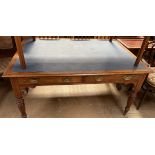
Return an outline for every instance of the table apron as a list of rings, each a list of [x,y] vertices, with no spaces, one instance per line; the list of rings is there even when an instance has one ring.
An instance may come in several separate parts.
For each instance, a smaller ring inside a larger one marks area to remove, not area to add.
[[[19,77],[17,78],[18,82],[19,85],[22,86],[28,85],[33,86],[50,85],[65,85],[82,84],[89,84],[106,83],[123,83],[127,84],[131,83],[135,83],[145,76],[142,74],[123,74],[121,75],[98,75],[80,76],[58,76],[40,77]]]

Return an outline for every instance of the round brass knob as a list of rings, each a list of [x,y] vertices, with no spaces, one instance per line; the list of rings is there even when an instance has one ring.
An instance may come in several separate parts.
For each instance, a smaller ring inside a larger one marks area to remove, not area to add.
[[[32,79],[29,81],[33,84],[37,84],[38,82],[38,80],[36,79]]]
[[[72,81],[68,78],[64,78],[63,81],[66,83],[68,83]]]
[[[98,83],[99,82],[103,81],[103,77],[99,76],[100,77],[95,77],[95,79]]]
[[[123,79],[127,81],[132,79],[132,77],[130,76],[124,76]]]

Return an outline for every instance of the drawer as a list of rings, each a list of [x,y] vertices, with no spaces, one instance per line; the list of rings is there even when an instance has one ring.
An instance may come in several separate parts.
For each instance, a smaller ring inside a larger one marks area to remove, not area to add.
[[[78,84],[82,83],[84,84],[106,83],[130,83],[134,81],[136,82],[139,79],[140,75],[90,75],[88,76],[73,76],[49,77],[37,77],[31,78],[33,77],[25,78],[18,78],[18,81],[20,85],[35,85],[33,86],[42,85],[50,85],[54,84],[61,85]]]
[[[95,76],[88,76],[84,77],[83,82],[86,83],[118,83],[116,82],[121,83],[121,82],[124,83],[130,83],[132,81],[133,83],[133,81],[138,79],[139,77],[139,75],[95,75],[97,76],[93,75]]]
[[[77,84],[82,82],[82,78],[79,76],[80,77],[76,76],[78,77],[72,76],[74,77],[70,76],[68,76],[63,77],[42,77],[26,78],[19,78],[18,80],[19,84],[24,85],[24,84],[31,85],[43,85],[58,84],[65,84],[63,85],[68,84],[74,84],[78,83]]]

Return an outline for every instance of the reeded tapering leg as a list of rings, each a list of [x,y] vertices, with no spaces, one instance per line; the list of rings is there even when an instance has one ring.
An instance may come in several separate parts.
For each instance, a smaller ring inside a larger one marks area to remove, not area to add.
[[[123,115],[127,115],[126,114],[130,109],[131,106],[135,101],[137,93],[133,90],[132,90],[128,98],[127,104],[124,111]]]
[[[35,36],[32,36],[33,41],[37,40],[36,39]]]
[[[21,114],[22,119],[23,118],[27,118],[26,110],[25,109],[25,105],[22,93],[21,89],[18,82],[18,78],[13,78],[9,79],[11,80],[12,87],[14,92],[14,94],[16,98],[16,102],[18,106],[19,110]]]
[[[147,75],[148,74],[143,74],[140,76],[139,77],[137,80],[138,81],[134,83],[131,89],[131,93],[130,93],[128,98],[127,105],[126,106],[123,114],[126,115],[128,111],[129,111],[131,106],[135,101],[137,94],[140,90],[142,86]]]
[[[27,114],[26,113],[24,99],[21,97],[16,97],[16,102],[20,111],[22,119],[23,118],[27,118]]]

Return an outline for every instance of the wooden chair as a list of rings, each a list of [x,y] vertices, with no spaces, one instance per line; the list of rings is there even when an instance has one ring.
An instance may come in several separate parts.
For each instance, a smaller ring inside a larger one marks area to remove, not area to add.
[[[70,39],[75,40],[80,40],[78,41],[83,40],[89,40],[93,38],[92,36],[72,36],[72,38]]]
[[[60,39],[59,36],[39,36],[39,39],[42,40],[56,40]]]
[[[12,56],[13,56],[16,50],[16,48],[15,41],[13,36],[0,36],[0,57],[4,57],[2,56],[6,57],[9,56],[7,57]]]
[[[149,74],[146,79],[142,87],[142,92],[143,90],[142,97],[139,102],[137,108],[138,109],[139,109],[144,100],[147,95],[147,94],[151,92],[151,93],[155,93],[155,67],[154,63],[155,59],[155,48],[154,50],[155,45],[155,41],[153,41],[149,43],[148,46],[151,44],[152,44],[152,49],[151,47],[152,51],[150,52],[149,50],[149,53],[151,53],[150,55],[150,59],[149,57],[148,62],[149,62],[151,67],[152,73]]]
[[[137,109],[139,109],[144,100],[148,93],[155,93],[155,67],[150,68],[152,69],[153,73],[150,73],[144,83],[142,87],[142,92],[143,90],[142,96],[138,104]]]
[[[105,40],[110,39],[110,36],[96,36],[93,38],[101,40]]]
[[[147,61],[150,66],[150,67],[154,67],[155,65],[155,40],[153,40],[149,42],[148,45],[148,46],[145,51],[146,54],[144,56],[146,57],[144,57],[146,61]]]
[[[80,41],[85,40],[96,39],[103,40],[107,40],[111,41],[116,38],[112,36],[74,36],[70,39],[75,40],[79,41],[78,40]]]
[[[106,40],[111,38],[114,39],[144,39],[144,37],[139,36],[141,37],[137,36],[96,36],[94,37],[95,39]]]
[[[1,77],[8,65],[11,59],[11,57],[2,57],[4,58],[0,58],[0,79]]]
[[[14,54],[16,50],[15,42],[14,37],[8,36],[7,37],[3,36],[0,38],[0,79],[1,77],[8,65],[11,59],[11,58]]]

